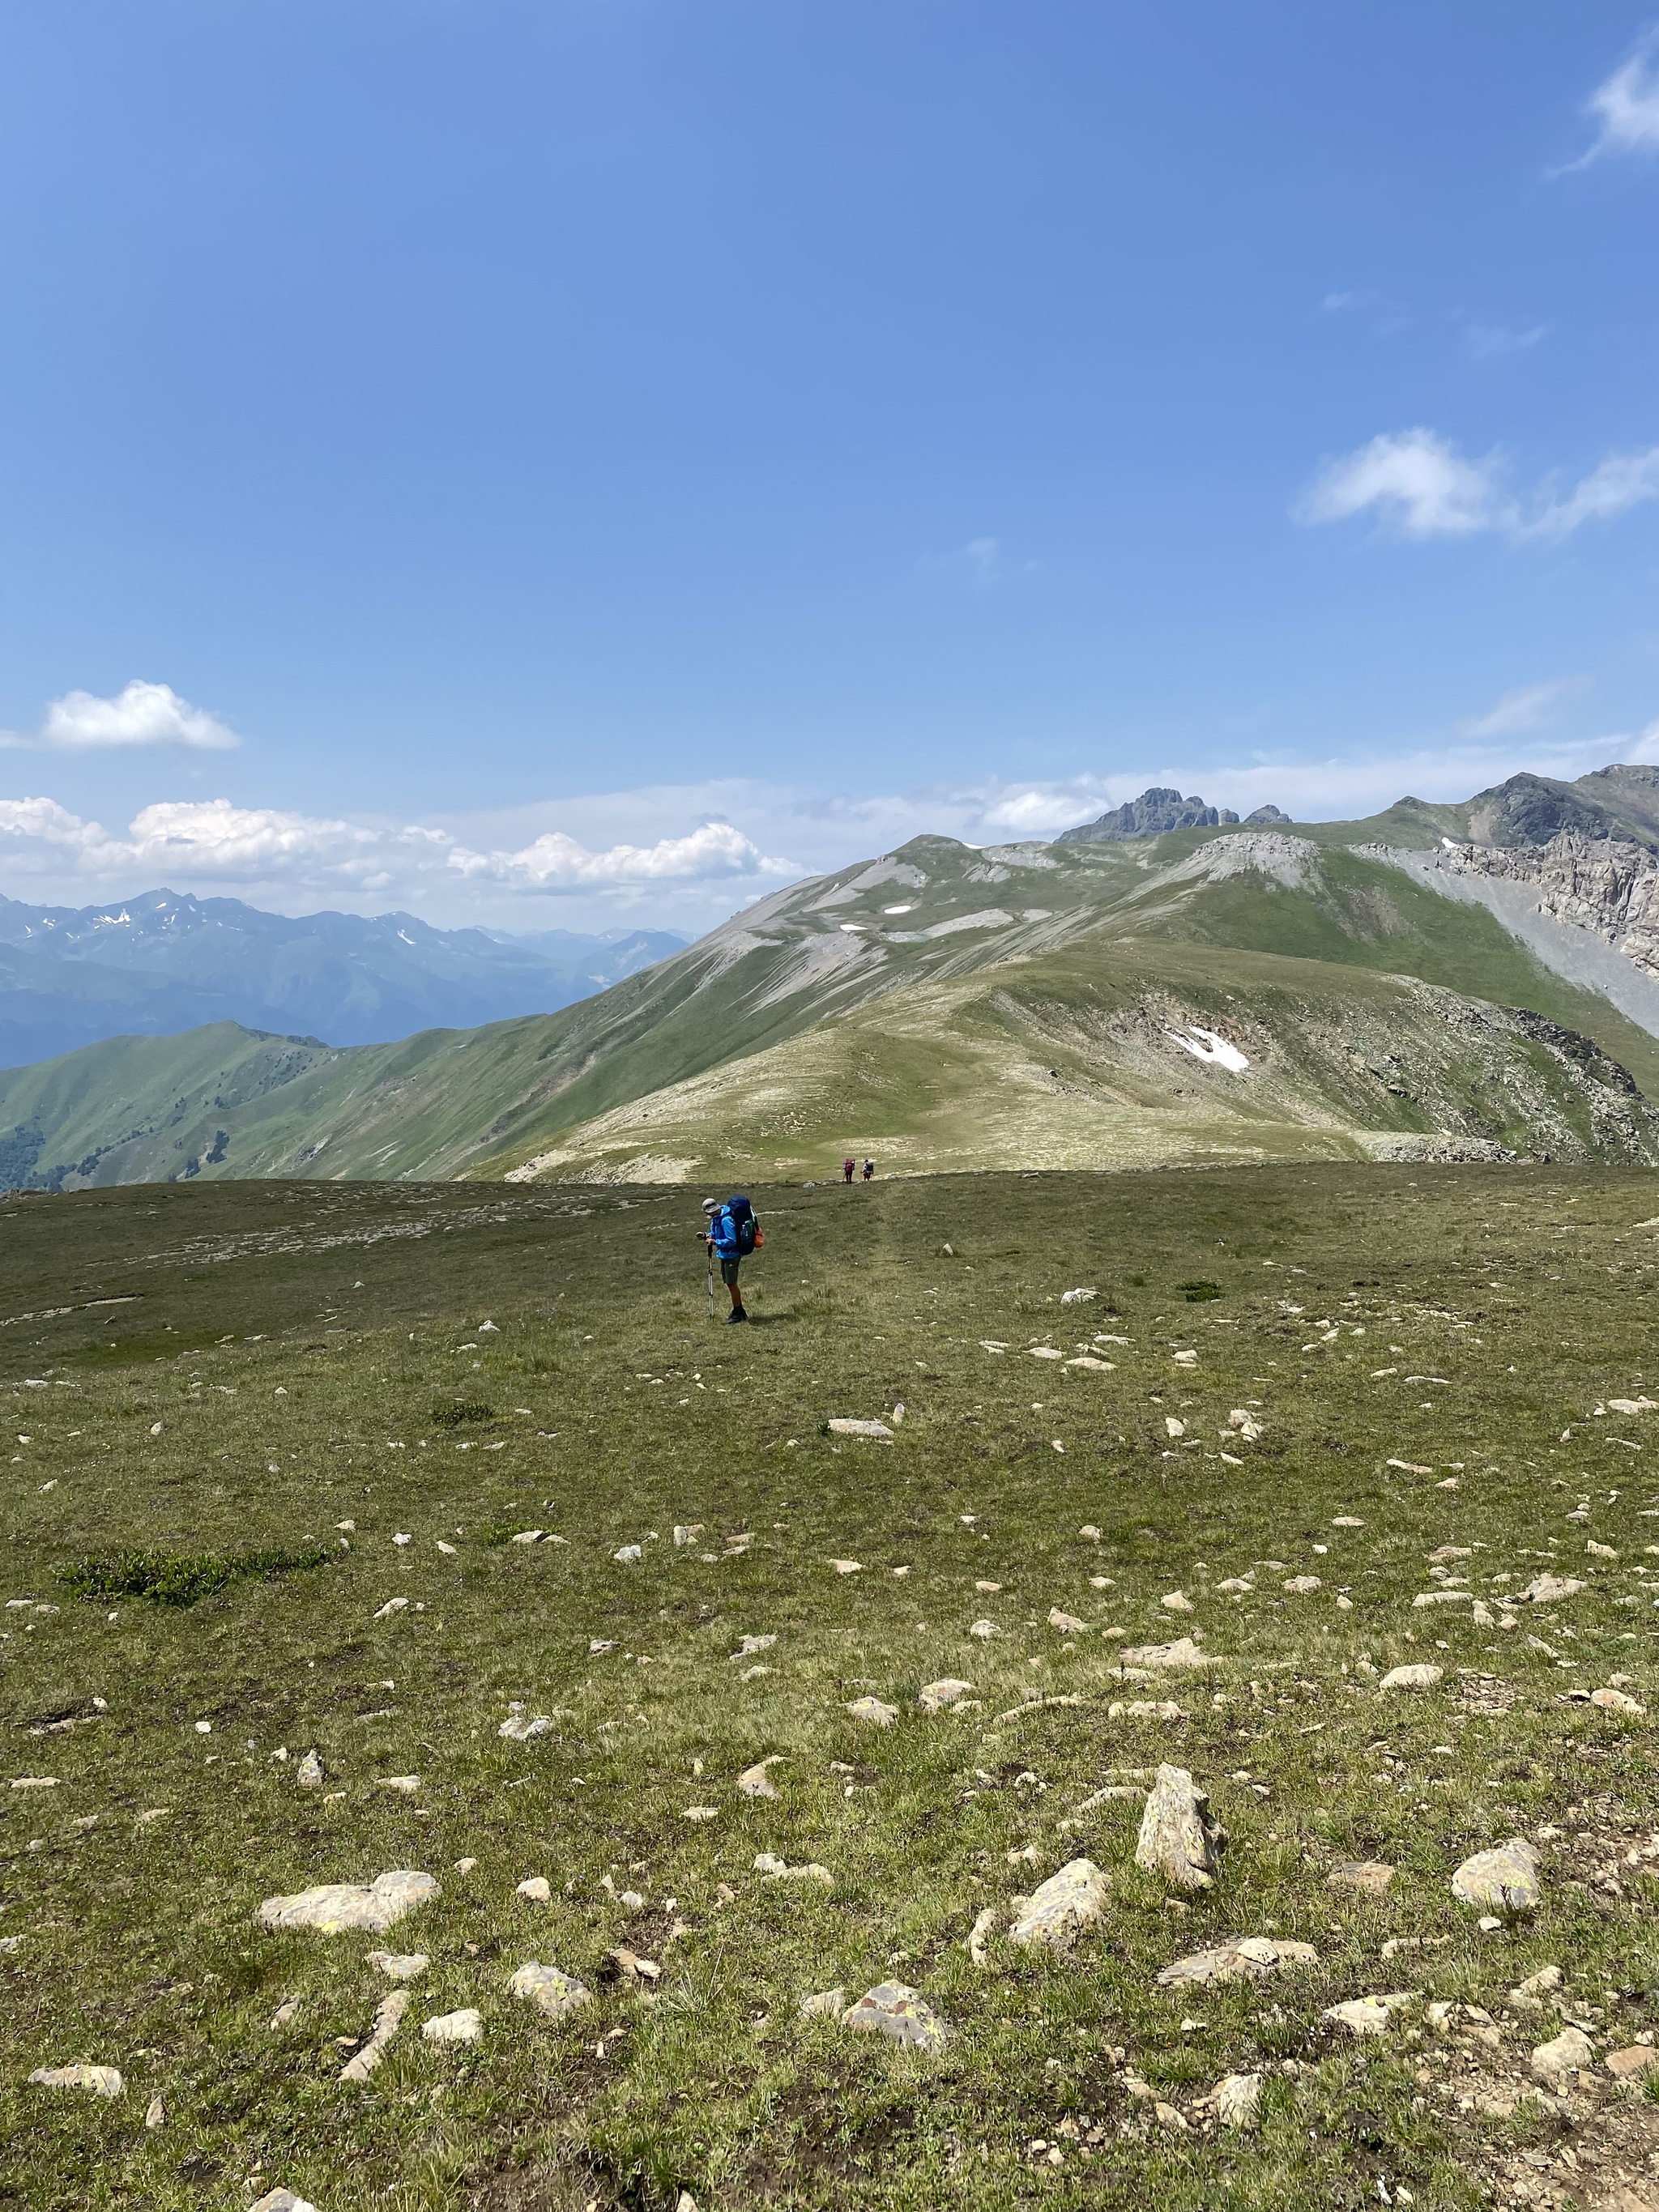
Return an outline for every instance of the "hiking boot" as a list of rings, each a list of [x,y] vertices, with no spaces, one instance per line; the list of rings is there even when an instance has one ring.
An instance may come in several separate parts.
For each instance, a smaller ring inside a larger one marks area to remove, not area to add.
[[[739,1307],[733,1310],[728,1318],[728,1325],[746,1322],[749,1318],[744,1309]]]

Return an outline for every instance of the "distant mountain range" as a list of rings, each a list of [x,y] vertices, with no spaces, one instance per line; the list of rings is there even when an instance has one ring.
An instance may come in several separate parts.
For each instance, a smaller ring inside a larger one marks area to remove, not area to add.
[[[35,906],[0,896],[0,1066],[26,1066],[114,1036],[165,1036],[228,1019],[252,1029],[301,1034],[337,1047],[392,1042],[428,1027],[465,1027],[566,1007],[683,949],[685,939],[665,931],[631,931],[591,937],[557,930],[518,938],[473,927],[444,932],[401,912],[368,918],[329,911],[293,919],[264,912],[233,898],[199,899],[161,888],[125,901],[79,908]]]

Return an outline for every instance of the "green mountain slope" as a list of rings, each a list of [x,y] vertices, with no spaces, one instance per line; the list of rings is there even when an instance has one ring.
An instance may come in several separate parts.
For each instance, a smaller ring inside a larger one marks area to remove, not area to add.
[[[179,1039],[116,1040],[0,1078],[6,1180],[46,1187],[199,1176],[427,1177],[698,1175],[744,1161],[807,1173],[847,1146],[880,1150],[890,1165],[1111,1164],[1486,1145],[1572,1157],[1650,1158],[1646,1110],[1618,1070],[1659,1100],[1659,1042],[1599,994],[1549,971],[1486,908],[1447,897],[1376,854],[1294,833],[1199,830],[1137,843],[973,849],[939,837],[773,896],[674,957],[564,1012],[468,1030],[433,1030],[397,1044],[337,1050],[218,1025]],[[1231,1042],[1249,1069],[1193,1056],[1192,1024]],[[1589,1042],[1571,1046],[1493,1010],[1518,1007]]]

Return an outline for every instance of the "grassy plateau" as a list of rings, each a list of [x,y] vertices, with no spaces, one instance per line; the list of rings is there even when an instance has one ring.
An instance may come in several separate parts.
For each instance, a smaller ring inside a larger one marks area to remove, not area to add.
[[[710,2212],[782,2207],[1632,2207],[1659,2189],[1659,2113],[1641,2053],[1659,2026],[1654,1736],[1659,1510],[1655,1177],[1641,1169],[1334,1164],[1137,1175],[1012,1174],[763,1188],[746,1328],[710,1322],[694,1189],[213,1182],[13,1198],[0,1211],[0,1385],[10,1401],[0,1649],[0,2203],[25,2208],[239,2208],[285,2188],[324,2212]],[[1141,1774],[1186,1768],[1230,1834],[1215,1886],[1182,1892],[1134,1864]],[[434,1875],[441,1890],[382,1935],[264,1929],[262,1899],[398,1869]],[[1108,1880],[1104,1915],[1065,1956],[1009,1942],[1011,1902],[1080,1856]],[[945,2026],[938,2048],[904,2048],[800,2001],[888,1982],[913,1988]],[[1450,1889],[1460,1863],[1518,1835],[1538,1849],[1537,1909],[1483,1913]],[[1241,1936],[1312,1946],[1315,1960],[1222,1984],[1160,1986],[1172,1961]],[[374,1950],[426,1955],[401,2023],[364,2081],[338,2078],[392,1990]],[[591,2000],[557,2022],[508,1988],[532,1960],[578,1978]],[[1224,2126],[1207,2100],[1226,2075],[1260,2077],[1253,2123]],[[40,2068],[118,2068],[119,2096],[29,2082]],[[1186,1636],[1212,1662],[1195,1669],[1120,1654]],[[1395,1996],[1375,2035],[1324,2017],[1330,2007]],[[424,2021],[476,2008],[477,2041],[432,2041]],[[1571,2026],[1583,2048],[1567,2074],[1531,2062]],[[1395,1869],[1380,1892],[1329,1877],[1353,1861]],[[1430,1687],[1382,1689],[1402,1663],[1440,1668]],[[917,1701],[943,1677],[969,1686],[945,1711]],[[1541,1575],[1582,1587],[1528,1602]],[[771,1796],[737,1788],[763,1760]]]

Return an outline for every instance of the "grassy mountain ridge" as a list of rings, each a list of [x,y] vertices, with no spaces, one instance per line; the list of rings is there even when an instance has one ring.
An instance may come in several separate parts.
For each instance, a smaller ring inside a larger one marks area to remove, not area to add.
[[[798,1174],[850,1143],[919,1170],[972,1159],[977,1165],[1364,1153],[1378,1141],[1412,1138],[1588,1158],[1646,1158],[1650,1139],[1616,1069],[1659,1099],[1659,1043],[1597,995],[1553,975],[1486,910],[1445,898],[1383,860],[1296,832],[1193,830],[1142,844],[969,848],[938,837],[775,894],[671,959],[553,1015],[339,1050],[222,1027],[189,1040],[133,1040],[0,1076],[0,1121],[31,1161],[16,1180],[49,1187],[197,1176],[688,1176],[744,1158]],[[1376,1060],[1396,1054],[1392,1079],[1347,1079],[1328,1046],[1348,1023]],[[1170,1032],[1194,1024],[1233,1036],[1249,1070],[1199,1059]],[[1491,1010],[1507,1006],[1591,1041],[1579,1056]]]

